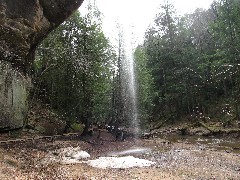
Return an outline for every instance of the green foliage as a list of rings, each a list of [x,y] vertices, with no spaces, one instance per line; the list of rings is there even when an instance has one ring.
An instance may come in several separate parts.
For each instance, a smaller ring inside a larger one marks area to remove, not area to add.
[[[233,109],[231,119],[240,117],[239,107],[240,103],[239,93],[240,87],[239,75],[240,67],[240,23],[239,19],[240,11],[240,0],[220,0],[214,2],[208,10],[198,9],[193,13],[179,16],[175,13],[174,8],[171,4],[166,4],[161,7],[152,27],[147,30],[144,43],[136,48],[134,55],[136,66],[138,112],[139,118],[146,126],[149,121],[163,119],[177,120],[187,115],[206,117],[217,113],[211,109],[219,99],[226,97],[232,101],[227,103]],[[76,13],[56,30],[40,45],[34,65],[34,78],[37,96],[68,119],[67,123],[76,122],[83,122],[87,128],[91,122],[114,122],[127,124],[130,118],[128,112],[133,111],[128,104],[133,103],[127,94],[129,90],[123,83],[129,83],[126,75],[124,61],[127,57],[124,48],[123,34],[119,31],[119,46],[116,54],[101,29],[101,13],[93,6],[89,5],[88,14],[84,17]]]
[[[77,123],[73,123],[71,127],[72,128],[74,132],[82,132],[83,131],[83,127],[82,124]]]
[[[78,12],[74,14],[57,29],[45,40],[43,42],[38,49],[37,59],[34,64],[35,71],[34,74],[38,98],[42,99],[46,103],[50,104],[50,106],[68,119],[72,119],[69,123],[76,121],[83,122],[87,127],[91,122],[104,121],[108,118],[111,104],[111,80],[113,64],[115,56],[107,38],[104,35],[101,28],[100,12],[94,7],[90,5],[88,8],[89,12],[85,17],[81,16]]]
[[[146,122],[150,117],[149,116],[151,113],[153,106],[152,104],[153,92],[152,88],[153,84],[153,79],[150,71],[147,67],[147,57],[143,47],[142,46],[138,46],[135,51],[134,56],[134,57],[136,64],[137,89],[138,91],[138,113],[142,123]]]
[[[240,5],[238,0],[220,0],[213,3],[208,10],[198,9],[193,14],[187,14],[181,17],[174,14],[174,7],[170,4],[166,4],[162,6],[154,21],[154,25],[147,30],[143,46],[136,49],[137,61],[144,58],[145,66],[144,72],[138,71],[139,81],[144,83],[139,86],[140,96],[140,106],[147,104],[153,107],[152,112],[147,112],[148,117],[154,117],[158,119],[165,119],[170,116],[178,119],[188,114],[191,115],[196,114],[196,106],[199,112],[205,116],[211,116],[209,109],[213,103],[223,96],[228,97],[230,96],[236,99],[231,105],[235,107],[238,117],[239,96],[238,98],[239,86],[239,48],[240,26],[239,21]],[[140,50],[145,53],[143,58],[139,54]],[[151,97],[145,92],[150,92],[147,89],[151,90]],[[144,102],[144,98],[152,102]],[[145,86],[144,89],[141,85]]]

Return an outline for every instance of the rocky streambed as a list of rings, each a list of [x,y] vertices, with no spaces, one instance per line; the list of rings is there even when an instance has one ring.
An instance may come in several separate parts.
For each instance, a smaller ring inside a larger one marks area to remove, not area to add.
[[[93,136],[82,139],[49,141],[41,140],[37,142],[33,142],[4,145],[0,149],[0,179],[130,179],[206,179],[240,179],[240,153],[228,149],[220,149],[195,142],[190,142],[185,139],[172,140],[167,138],[167,136],[150,139],[128,139],[122,142],[114,141],[110,134],[107,133],[99,139]],[[102,157],[113,158],[122,158],[120,163],[127,163],[128,160],[136,162],[135,159],[140,159],[146,162],[153,162],[145,166],[137,166],[112,168],[108,166],[104,168],[96,166],[92,166],[88,163],[68,163],[66,164],[57,162],[43,163],[43,160],[48,156],[50,152],[60,152],[57,150],[62,149],[76,149],[87,152],[91,157],[85,156],[88,161],[101,160],[96,164],[100,164]]]

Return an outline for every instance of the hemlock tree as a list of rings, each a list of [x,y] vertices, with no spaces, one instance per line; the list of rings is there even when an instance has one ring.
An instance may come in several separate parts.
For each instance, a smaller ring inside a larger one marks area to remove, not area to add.
[[[63,114],[68,119],[66,119],[68,126],[73,121],[79,121],[85,123],[85,128],[84,133],[86,133],[90,124],[96,121],[102,121],[109,116],[109,106],[111,99],[110,100],[112,62],[114,57],[112,49],[108,41],[101,30],[100,14],[98,10],[91,6],[89,8],[89,13],[83,18],[79,13],[75,13],[70,19],[66,21],[43,42],[38,50],[38,58],[35,62],[35,66],[36,86],[40,86],[42,90],[38,94],[41,99],[50,104],[52,108]]]

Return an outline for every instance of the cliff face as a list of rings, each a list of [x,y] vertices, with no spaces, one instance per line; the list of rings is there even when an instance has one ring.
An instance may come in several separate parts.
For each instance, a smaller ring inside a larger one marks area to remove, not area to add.
[[[27,94],[28,90],[30,87],[30,82],[28,78],[22,76],[22,74],[15,70],[7,63],[2,62],[1,64],[0,62],[0,130],[5,130],[18,128],[23,126],[23,121],[26,117],[27,113]]]
[[[0,0],[0,76],[0,129],[9,128],[7,129],[17,128],[22,126],[24,117],[26,116],[27,108],[27,90],[30,86],[30,79],[26,76],[31,70],[31,66],[34,59],[36,46],[48,35],[48,33],[62,23],[67,18],[80,6],[83,0]]]

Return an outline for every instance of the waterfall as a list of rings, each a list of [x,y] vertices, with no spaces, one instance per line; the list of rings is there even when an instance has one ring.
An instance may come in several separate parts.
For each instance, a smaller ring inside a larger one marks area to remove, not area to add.
[[[129,55],[127,57],[127,76],[129,80],[128,84],[129,92],[130,102],[131,108],[130,106],[131,111],[130,116],[131,114],[131,119],[132,125],[135,131],[135,133],[138,133],[139,129],[139,123],[137,107],[137,102],[136,85],[135,68],[134,58],[133,56],[133,52],[129,52]]]
[[[124,45],[121,47],[125,50],[122,51],[124,54],[123,58],[121,58],[121,62],[123,67],[122,74],[123,74],[122,81],[122,90],[124,105],[124,110],[128,120],[130,120],[129,125],[133,130],[134,133],[137,134],[139,133],[139,121],[138,117],[137,100],[137,91],[136,84],[135,69],[135,65],[133,51],[134,47],[132,42],[126,41],[126,39],[132,39],[127,37],[130,37],[126,35],[125,34]]]

